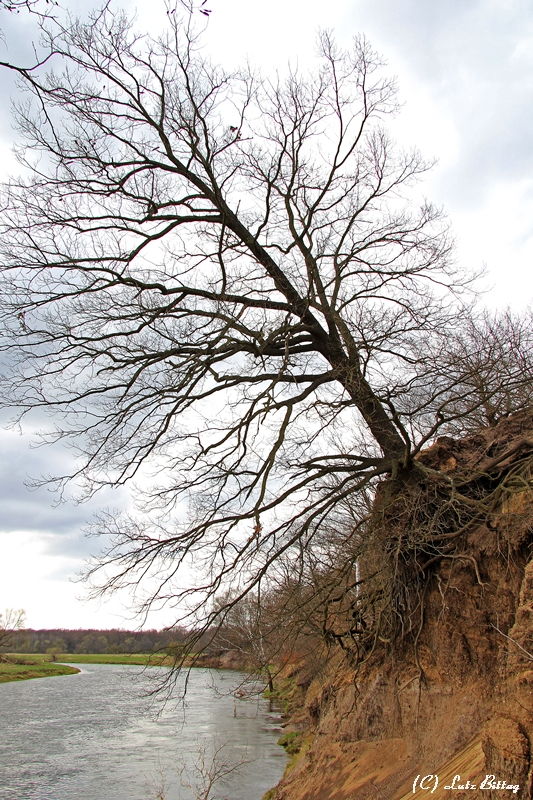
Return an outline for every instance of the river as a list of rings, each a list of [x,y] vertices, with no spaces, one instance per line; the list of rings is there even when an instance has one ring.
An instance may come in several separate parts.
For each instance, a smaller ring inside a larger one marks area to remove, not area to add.
[[[275,743],[280,735],[280,715],[260,696],[234,697],[233,692],[243,677],[239,673],[192,669],[184,704],[171,699],[157,719],[147,698],[141,695],[142,667],[111,665],[82,665],[80,675],[53,677],[0,684],[0,800],[176,800],[192,800],[202,796],[199,787],[212,770],[212,748],[220,750],[214,764],[225,772],[240,764],[237,770],[215,785],[209,800],[257,800],[280,779],[286,763],[285,751]],[[185,787],[187,783],[197,787],[196,794]],[[199,757],[203,751],[206,767],[202,768]]]

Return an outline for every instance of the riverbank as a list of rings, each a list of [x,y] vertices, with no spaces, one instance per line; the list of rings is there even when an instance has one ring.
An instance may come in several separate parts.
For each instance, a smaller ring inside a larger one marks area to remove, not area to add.
[[[60,654],[55,656],[56,661],[78,664],[106,664],[152,666],[165,666],[166,662],[171,663],[167,656],[152,656],[148,654],[70,654]]]
[[[163,654],[59,654],[55,655],[55,660],[61,662],[87,664],[131,664],[145,666],[162,666],[171,667],[175,665],[174,657]],[[239,671],[251,671],[243,654],[237,651],[228,650],[215,654],[204,653],[187,657],[183,666],[187,668],[191,666],[205,668]],[[51,656],[39,656],[46,659]]]
[[[46,677],[51,677],[59,675],[77,674],[81,670],[63,664],[46,661],[20,662],[20,660],[0,661],[0,683],[2,683]]]
[[[46,654],[34,653],[30,654],[16,653],[3,655],[4,661],[0,661],[0,682],[4,682],[37,677],[44,677],[63,674],[73,674],[81,671],[68,664],[98,664],[172,667],[174,663],[173,657],[167,655],[142,653],[132,654],[82,654],[64,653]],[[196,658],[190,657],[190,663],[185,662],[185,666],[192,666],[216,669],[231,670],[241,670],[246,669],[241,656],[230,650],[216,656],[203,654]]]
[[[532,644],[533,616],[533,416],[516,415],[461,441],[443,437],[417,457],[430,474],[445,476],[452,486],[481,485],[482,481],[495,493],[490,516],[463,525],[459,516],[450,521],[444,540],[462,535],[459,552],[442,549],[442,557],[431,558],[431,576],[419,591],[419,615],[411,640],[407,635],[393,645],[375,626],[371,635],[355,628],[344,639],[344,648],[325,648],[322,662],[316,651],[306,660],[287,664],[280,677],[301,688],[282,741],[299,755],[268,800],[406,800],[415,794],[442,800],[451,795],[478,800],[508,795],[519,800],[533,799],[533,663]],[[382,512],[383,542],[408,540],[414,529],[415,511],[411,509],[405,494],[399,503]],[[369,600],[364,607],[369,629],[379,621]],[[435,781],[425,793],[416,782],[431,774]],[[472,791],[445,791],[446,785],[456,788],[459,781]],[[501,781],[512,793],[493,789]],[[488,471],[493,458],[500,472]],[[407,608],[406,593],[397,608]],[[366,591],[363,587],[357,601],[362,603]],[[488,775],[494,783],[482,785]],[[389,525],[396,538],[389,538]],[[425,541],[434,543],[436,534]]]
[[[175,663],[173,657],[165,654],[134,653],[134,654],[54,653],[54,655],[37,653],[11,653],[4,656],[13,661],[26,662],[35,664],[50,663],[85,664],[106,664],[173,667]],[[185,668],[190,666],[228,670],[247,671],[247,664],[242,654],[236,651],[227,650],[214,655],[205,653],[188,657],[184,664]]]

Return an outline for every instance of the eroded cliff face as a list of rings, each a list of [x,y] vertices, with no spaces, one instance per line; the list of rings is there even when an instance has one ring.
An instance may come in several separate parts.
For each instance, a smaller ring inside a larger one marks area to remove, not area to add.
[[[301,708],[290,723],[302,732],[305,742],[297,761],[276,789],[275,800],[405,800],[409,798],[533,798],[533,534],[533,483],[528,460],[533,451],[533,416],[522,414],[466,440],[441,439],[420,457],[425,464],[450,472],[498,461],[508,489],[489,520],[471,530],[461,556],[444,557],[436,567],[425,589],[423,619],[416,643],[392,654],[384,644],[356,669],[343,653],[336,653],[309,685]],[[426,781],[420,789],[420,779],[428,775],[439,776]],[[512,469],[520,462],[521,470]]]

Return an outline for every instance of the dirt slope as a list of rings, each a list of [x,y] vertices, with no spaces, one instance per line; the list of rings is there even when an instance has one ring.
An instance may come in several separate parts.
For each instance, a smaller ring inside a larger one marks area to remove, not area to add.
[[[340,653],[330,660],[326,669],[309,685],[301,711],[292,720],[293,727],[302,730],[309,744],[277,789],[274,800],[405,800],[409,798],[533,798],[533,589],[533,489],[528,457],[533,453],[533,416],[523,413],[462,442],[443,437],[420,457],[424,464],[452,473],[458,470],[493,468],[496,461],[503,476],[510,465],[520,462],[524,467],[514,472],[503,500],[489,520],[471,531],[462,558],[443,558],[429,582],[425,598],[424,623],[419,636],[416,656],[411,647],[393,657],[377,652],[356,671]],[[434,776],[412,789],[416,777]],[[467,780],[477,788],[464,788]]]

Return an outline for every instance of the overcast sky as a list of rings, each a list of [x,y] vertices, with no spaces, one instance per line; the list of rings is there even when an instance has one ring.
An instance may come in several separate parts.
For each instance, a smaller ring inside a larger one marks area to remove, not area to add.
[[[487,267],[486,304],[521,308],[532,301],[531,267],[533,259],[533,4],[528,0],[325,0],[270,0],[261,4],[242,0],[208,0],[212,10],[205,41],[215,59],[231,64],[248,57],[268,72],[292,59],[304,66],[313,56],[317,28],[332,28],[343,45],[354,35],[362,31],[387,60],[389,73],[397,76],[404,108],[392,131],[404,143],[418,146],[427,157],[439,160],[423,187],[425,196],[446,208],[456,234],[458,261],[472,268]],[[84,589],[71,581],[95,545],[83,537],[82,526],[98,505],[127,506],[127,492],[111,493],[88,505],[61,504],[45,489],[29,492],[24,480],[52,471],[69,453],[28,448],[29,436],[5,430],[0,435],[0,608],[23,607],[27,612],[27,624],[32,627],[132,627],[127,612],[118,599],[101,607],[77,599]],[[29,50],[35,28],[29,16],[0,13],[0,27],[4,33],[3,54],[13,60]],[[9,119],[9,93],[16,93],[8,78],[2,81],[4,95],[0,100],[0,152],[5,170],[15,169],[9,152],[14,140]],[[142,0],[124,5],[137,10],[140,28],[153,31],[165,17],[158,0]],[[163,612],[151,621],[158,626],[172,622],[172,618]],[[69,9],[87,8],[88,2],[77,4],[64,0]]]

